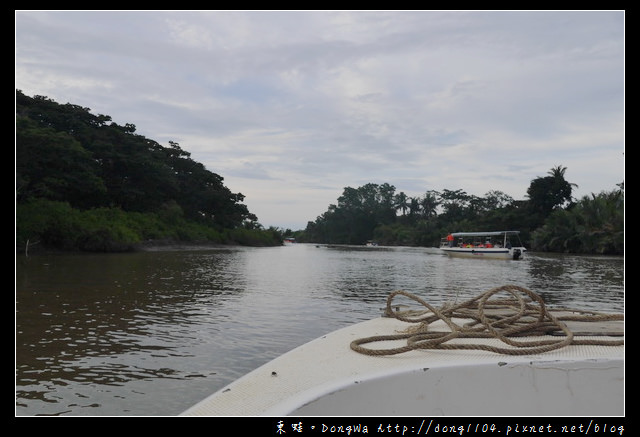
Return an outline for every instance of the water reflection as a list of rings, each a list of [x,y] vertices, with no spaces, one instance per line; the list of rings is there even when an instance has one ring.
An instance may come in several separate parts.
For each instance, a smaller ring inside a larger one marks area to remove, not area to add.
[[[523,261],[501,261],[446,258],[436,248],[332,247],[299,244],[285,247],[166,251],[117,255],[69,255],[20,257],[16,265],[16,415],[175,415],[234,379],[286,351],[337,328],[380,315],[390,292],[400,289],[416,294],[433,305],[469,299],[491,288],[507,284],[521,285],[541,294],[550,305],[619,312],[624,309],[624,262],[622,258],[530,255]]]
[[[532,290],[537,289],[549,305],[576,307],[596,311],[624,311],[624,259],[619,257],[578,256],[545,254],[531,257],[528,264]]]

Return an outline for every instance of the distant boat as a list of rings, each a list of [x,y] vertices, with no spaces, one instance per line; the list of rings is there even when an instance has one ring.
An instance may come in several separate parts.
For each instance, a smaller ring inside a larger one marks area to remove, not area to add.
[[[368,241],[367,241],[365,245],[369,247],[374,247],[378,246],[378,243],[370,240]]]
[[[288,245],[296,243],[296,239],[293,237],[285,237],[283,241],[283,244]]]
[[[451,233],[446,237],[441,239],[440,249],[448,255],[454,257],[480,258],[514,260],[522,260],[527,249],[522,244],[519,237],[519,231],[489,231],[487,232],[463,232]]]

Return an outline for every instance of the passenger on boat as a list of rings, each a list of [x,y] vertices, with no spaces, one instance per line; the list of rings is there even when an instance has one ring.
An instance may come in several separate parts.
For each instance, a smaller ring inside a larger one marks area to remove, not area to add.
[[[493,246],[490,241],[487,241],[484,246],[484,247],[488,248],[492,248]]]
[[[448,240],[449,247],[453,247],[454,242],[454,238],[452,234],[450,232],[447,237],[447,242]]]

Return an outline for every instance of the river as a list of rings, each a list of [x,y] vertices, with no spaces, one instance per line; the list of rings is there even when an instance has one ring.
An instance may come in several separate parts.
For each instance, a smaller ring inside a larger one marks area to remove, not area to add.
[[[334,246],[297,244],[266,248],[169,248],[124,254],[68,254],[16,256],[16,416],[174,416],[235,379],[287,351],[330,331],[381,315],[388,294],[401,288],[434,305],[469,299],[500,285],[515,284],[540,294],[550,307],[560,306],[607,312],[624,312],[624,258],[530,253],[523,260],[507,261],[448,258],[434,248]]]

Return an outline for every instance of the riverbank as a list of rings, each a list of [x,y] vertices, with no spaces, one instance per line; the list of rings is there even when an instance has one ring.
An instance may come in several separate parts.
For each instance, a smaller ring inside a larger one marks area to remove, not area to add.
[[[152,252],[182,250],[204,250],[220,248],[247,247],[276,247],[283,244],[242,244],[234,242],[222,243],[207,241],[180,241],[167,239],[161,240],[148,240],[144,242],[119,248],[112,247],[108,250],[99,251],[95,250],[65,249],[42,245],[38,243],[34,244],[28,244],[23,247],[16,246],[16,255],[25,255],[23,256],[36,255],[72,254],[101,253],[121,253],[144,252]]]

